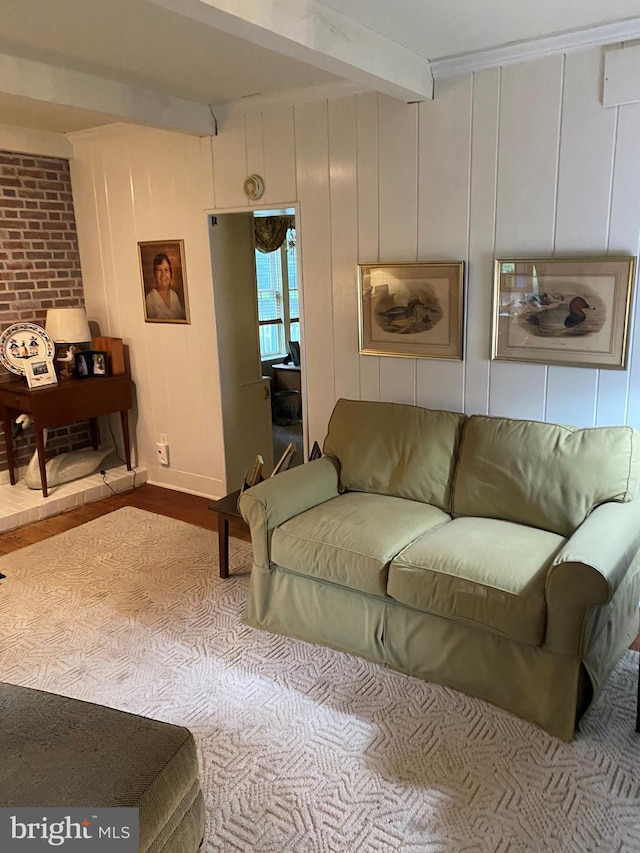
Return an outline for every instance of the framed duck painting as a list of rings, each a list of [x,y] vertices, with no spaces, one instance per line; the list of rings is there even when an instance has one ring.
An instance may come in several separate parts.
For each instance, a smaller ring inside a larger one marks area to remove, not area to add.
[[[418,358],[463,359],[463,345],[464,262],[450,262],[401,263],[385,264],[359,264],[359,293],[360,353],[367,355],[382,355]]]
[[[631,304],[636,268],[636,257],[618,257],[521,259],[496,259],[494,273],[493,329],[492,359],[501,360],[611,369],[625,369],[627,364]]]

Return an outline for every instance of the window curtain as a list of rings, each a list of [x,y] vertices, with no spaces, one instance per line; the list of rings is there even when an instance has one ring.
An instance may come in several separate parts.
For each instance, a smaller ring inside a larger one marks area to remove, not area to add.
[[[255,217],[254,222],[255,240],[256,248],[263,253],[269,253],[278,250],[284,243],[288,229],[295,226],[295,218],[292,216],[273,216],[271,217]]]

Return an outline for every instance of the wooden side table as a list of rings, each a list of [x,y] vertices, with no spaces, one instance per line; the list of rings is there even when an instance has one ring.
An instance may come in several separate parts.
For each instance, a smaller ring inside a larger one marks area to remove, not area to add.
[[[35,432],[43,496],[48,497],[45,461],[44,429],[64,426],[78,421],[90,420],[93,448],[98,449],[98,434],[97,417],[115,412],[120,412],[127,469],[131,471],[131,462],[128,411],[132,406],[132,381],[128,374],[114,376],[79,379],[63,379],[56,385],[32,389],[21,379],[0,383],[0,404],[2,411],[5,444],[11,485],[16,484],[12,431],[12,421],[20,414],[26,413],[31,415]]]
[[[218,519],[219,561],[219,566],[220,578],[225,579],[229,577],[229,523],[233,520],[240,521],[247,531],[249,530],[238,508],[238,500],[240,493],[239,489],[211,504],[208,508],[217,513]]]

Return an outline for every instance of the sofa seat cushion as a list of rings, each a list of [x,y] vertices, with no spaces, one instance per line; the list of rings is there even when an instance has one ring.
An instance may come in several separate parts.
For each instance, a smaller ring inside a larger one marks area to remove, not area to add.
[[[565,542],[564,538],[556,534],[501,520],[477,518],[460,518],[425,534],[402,551],[390,566],[387,593],[397,601],[422,611],[474,624],[530,645],[539,646],[544,638],[546,612],[545,585],[548,568],[556,554]]]
[[[271,546],[271,560],[280,567],[378,596],[386,594],[388,567],[390,562],[402,549],[434,527],[451,523],[450,516],[437,508],[427,504],[386,496],[354,492],[344,494],[323,503],[289,520],[274,531]]]

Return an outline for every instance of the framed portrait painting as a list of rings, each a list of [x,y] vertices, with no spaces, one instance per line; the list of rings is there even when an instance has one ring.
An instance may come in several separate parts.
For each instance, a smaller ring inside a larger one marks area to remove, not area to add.
[[[636,257],[623,257],[520,259],[496,259],[494,274],[493,338],[492,359],[597,368],[625,369],[627,362],[630,314],[636,265]]]
[[[138,242],[141,275],[144,317],[146,322],[159,323],[179,323],[186,324],[190,323],[184,249],[184,240]]]
[[[418,358],[463,359],[463,302],[464,262],[438,263],[359,264],[360,353]]]

